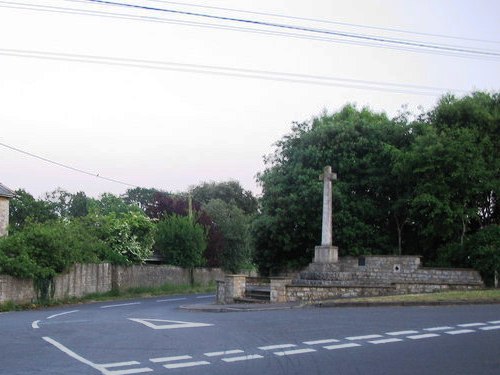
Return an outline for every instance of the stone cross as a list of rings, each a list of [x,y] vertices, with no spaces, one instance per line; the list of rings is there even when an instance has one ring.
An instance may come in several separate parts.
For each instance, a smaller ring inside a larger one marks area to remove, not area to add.
[[[332,181],[337,179],[336,173],[332,173],[332,169],[331,166],[325,166],[324,169],[324,173],[320,175],[319,179],[324,182],[323,195],[323,205],[322,228],[322,233],[321,246],[332,246]]]

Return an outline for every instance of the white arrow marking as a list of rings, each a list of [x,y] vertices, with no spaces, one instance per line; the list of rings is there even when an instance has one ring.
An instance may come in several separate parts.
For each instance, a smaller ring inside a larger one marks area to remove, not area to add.
[[[157,330],[169,329],[188,328],[195,328],[213,326],[213,324],[190,322],[178,321],[158,319],[146,319],[128,318],[129,320],[137,322],[145,325],[150,328]]]

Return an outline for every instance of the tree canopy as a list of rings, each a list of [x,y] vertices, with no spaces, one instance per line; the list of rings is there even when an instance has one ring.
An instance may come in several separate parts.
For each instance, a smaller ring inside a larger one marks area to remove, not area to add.
[[[428,263],[436,261],[440,248],[450,243],[464,244],[465,238],[490,225],[499,225],[497,200],[499,177],[500,102],[498,94],[476,93],[459,99],[447,94],[431,112],[413,118],[404,113],[390,120],[387,115],[349,105],[332,114],[324,114],[308,122],[294,124],[291,132],[278,141],[274,153],[265,158],[266,169],[257,176],[263,191],[261,202],[262,213],[253,224],[256,247],[256,260],[262,272],[271,273],[291,268],[299,268],[312,260],[313,248],[320,242],[322,185],[318,177],[325,165],[331,165],[338,176],[333,188],[334,216],[333,225],[334,243],[339,246],[341,255],[374,254],[421,254]]]

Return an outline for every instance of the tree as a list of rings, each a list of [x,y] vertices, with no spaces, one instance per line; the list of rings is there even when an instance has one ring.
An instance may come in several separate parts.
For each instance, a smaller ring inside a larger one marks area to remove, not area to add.
[[[250,220],[248,216],[239,208],[233,204],[229,204],[219,199],[213,199],[203,207],[212,219],[215,225],[223,235],[223,249],[220,256],[222,268],[226,271],[233,273],[239,273],[243,268],[248,267],[251,263],[252,255],[249,230]]]
[[[218,199],[228,204],[233,204],[243,211],[244,213],[249,215],[257,213],[258,205],[257,199],[253,195],[251,191],[243,189],[238,181],[232,180],[231,181],[221,182],[204,182],[201,184],[190,188],[190,192],[194,200],[202,204],[206,204],[212,200]]]
[[[340,178],[334,184],[333,192],[334,212],[333,226],[335,243],[344,255],[392,253],[397,246],[397,240],[390,215],[392,200],[387,182],[390,177],[393,160],[391,153],[387,152],[388,145],[398,148],[407,131],[406,124],[389,120],[385,114],[377,114],[367,109],[358,110],[352,106],[346,106],[338,113],[331,115],[325,114],[307,123],[294,124],[291,132],[276,143],[276,152],[265,159],[267,169],[257,176],[263,188],[262,213],[255,222],[256,251],[257,261],[263,272],[276,272],[288,268],[299,268],[311,261],[314,247],[320,243],[322,185],[317,179],[325,165],[330,165]]]
[[[44,201],[49,202],[52,206],[53,211],[57,214],[58,217],[63,218],[67,218],[71,215],[69,213],[70,207],[70,203],[72,198],[72,194],[63,189],[59,187],[53,191],[45,193]]]
[[[148,206],[152,204],[157,193],[162,193],[161,191],[154,188],[146,188],[136,187],[138,188],[128,189],[125,194],[122,195],[122,199],[129,205],[136,205],[144,211],[145,211]]]
[[[14,232],[22,227],[29,222],[36,222],[41,223],[56,219],[57,215],[52,204],[49,202],[35,199],[31,194],[22,189],[15,190],[15,197],[10,202],[9,220],[11,232]]]
[[[83,217],[89,214],[89,199],[84,192],[81,191],[71,196],[70,200],[69,211],[68,209],[70,217]]]
[[[204,228],[186,216],[172,215],[162,219],[157,225],[156,240],[155,242],[157,247],[164,256],[168,264],[191,269],[203,265],[203,253],[207,244]]]
[[[102,215],[106,215],[115,214],[119,216],[134,212],[137,213],[143,213],[140,207],[135,204],[131,203],[127,203],[124,199],[120,197],[110,193],[103,193],[99,198],[91,201],[90,206],[90,211],[96,214]]]

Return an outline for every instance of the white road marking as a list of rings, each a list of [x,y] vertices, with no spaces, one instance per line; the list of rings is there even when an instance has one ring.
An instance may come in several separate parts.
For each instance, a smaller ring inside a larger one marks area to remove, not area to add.
[[[120,362],[104,364],[100,364],[98,365],[106,368],[119,367],[121,367],[135,365],[141,364],[139,363],[141,362],[133,361],[129,361],[127,362]]]
[[[291,355],[308,353],[312,352],[316,352],[316,350],[311,348],[308,348],[304,349],[300,349],[277,352],[272,353],[278,356],[287,356]]]
[[[339,340],[335,339],[322,339],[324,340],[309,341],[303,342],[304,344],[311,345],[325,344],[330,343],[339,342]]]
[[[366,340],[371,339],[384,337],[383,336],[378,334],[374,334],[372,335],[358,336],[346,337],[345,339],[352,341],[357,340]]]
[[[402,339],[394,338],[391,338],[387,339],[382,339],[370,341],[367,341],[372,344],[383,344],[388,343],[404,341]]]
[[[72,358],[99,371],[104,375],[123,375],[136,373],[151,372],[155,370],[146,367],[144,368],[133,369],[119,370],[110,371],[105,367],[113,367],[114,364],[101,365],[92,362],[74,352],[62,344],[53,339],[49,337],[43,337],[43,341],[44,340],[54,346],[58,349]],[[137,361],[133,361],[135,365]]]
[[[123,369],[113,370],[108,370],[108,368],[112,368],[136,365],[140,364],[140,362],[134,361],[127,362],[121,362],[106,364],[97,364],[97,366],[101,368],[102,373],[108,375],[124,375],[142,373],[147,372],[151,372],[154,370],[146,367],[142,368]]]
[[[56,314],[52,315],[48,317],[47,318],[47,319],[51,319],[58,316],[74,313],[80,311],[78,310],[72,310],[74,311],[69,311]]]
[[[423,339],[428,338],[440,336],[441,335],[437,334],[430,333],[428,334],[423,334],[419,335],[407,336],[407,338],[415,340],[419,339]]]
[[[460,324],[457,326],[461,327],[465,327],[463,328],[469,327],[484,326],[487,324],[485,323],[469,323],[465,324]]]
[[[118,370],[109,371],[103,370],[105,371],[104,373],[108,375],[125,375],[141,373],[148,372],[150,372],[155,371],[149,368],[140,368],[136,369],[132,369]]]
[[[205,356],[209,357],[222,356],[227,355],[238,354],[245,353],[243,352],[245,351],[237,349],[239,350],[233,350],[214,352],[204,353]]]
[[[500,324],[500,320],[496,320],[498,321],[490,321],[487,323],[494,324]]]
[[[141,302],[131,302],[133,303],[127,303],[121,304],[109,305],[99,307],[101,308],[101,309],[117,307],[128,306],[141,304]]]
[[[166,362],[183,360],[192,359],[192,357],[188,355],[184,355],[180,356],[173,356],[169,357],[151,358],[150,360],[151,362],[156,363]]]
[[[167,299],[158,300],[155,302],[172,302],[176,301],[187,300],[187,298],[171,298]]]
[[[423,330],[432,332],[435,331],[441,331],[453,329],[453,327],[447,326],[442,326],[438,327],[424,328]]]
[[[33,321],[32,324],[32,328],[34,329],[38,329],[40,328],[38,324],[40,321],[41,320],[35,320],[37,321]]]
[[[466,329],[464,329],[462,330],[447,331],[444,333],[448,334],[453,335],[469,333],[475,332],[477,331]]]
[[[172,369],[181,368],[198,366],[203,365],[209,365],[212,363],[205,361],[195,361],[197,362],[192,362],[176,363],[163,365],[164,367],[168,369]]]
[[[208,295],[204,296],[198,296],[195,298],[200,299],[209,298],[213,298],[216,296],[214,295]]]
[[[128,318],[129,320],[137,322],[145,325],[150,328],[157,330],[169,329],[188,328],[195,328],[213,326],[213,324],[190,322],[178,321],[158,319],[146,319]],[[167,323],[169,324],[156,324],[153,322]]]
[[[327,346],[322,347],[326,349],[328,350],[331,350],[347,348],[362,346],[360,344],[354,343],[348,343],[346,344],[342,344]]]
[[[227,362],[234,362],[250,360],[264,358],[263,356],[259,355],[247,355],[245,356],[234,357],[226,358],[222,358],[222,361]]]
[[[258,349],[263,350],[271,350],[287,348],[296,347],[296,345],[292,344],[281,344],[279,345],[272,345],[268,346],[258,347]]]
[[[500,329],[500,325],[496,325],[498,326],[493,326],[481,327],[478,329],[482,330],[486,330],[484,331],[491,330]]]
[[[388,335],[393,336],[403,335],[416,334],[418,333],[418,331],[412,330],[406,330],[408,331],[403,331],[389,332],[385,333]]]

